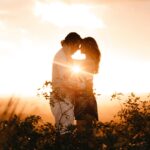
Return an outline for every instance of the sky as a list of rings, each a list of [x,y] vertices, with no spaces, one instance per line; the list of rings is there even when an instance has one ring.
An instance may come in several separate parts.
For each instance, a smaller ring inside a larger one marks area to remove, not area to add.
[[[45,80],[51,80],[51,71],[52,61],[55,54],[61,47],[60,42],[68,33],[73,31],[79,33],[82,37],[91,36],[95,38],[98,44],[102,54],[99,73],[95,76],[94,85],[98,93],[110,94],[114,92],[136,92],[141,93],[150,92],[150,73],[149,69],[150,63],[150,41],[149,43],[150,35],[150,0],[96,0],[93,2],[89,0],[84,0],[81,2],[78,0],[5,0],[0,0],[0,96],[15,94],[19,96],[35,96],[38,88],[41,87]]]

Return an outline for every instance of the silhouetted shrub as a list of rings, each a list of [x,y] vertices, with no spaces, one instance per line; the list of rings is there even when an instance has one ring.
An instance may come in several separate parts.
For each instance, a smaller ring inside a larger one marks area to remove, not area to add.
[[[120,110],[116,115],[117,121],[115,119],[108,122],[97,122],[97,124],[94,124],[93,127],[95,131],[95,135],[91,137],[89,135],[89,130],[85,130],[82,134],[78,133],[76,126],[72,126],[68,127],[68,132],[63,135],[59,135],[55,127],[51,124],[47,122],[43,122],[40,116],[29,116],[22,120],[21,120],[19,116],[14,115],[9,119],[0,121],[0,149],[5,150],[45,150],[49,149],[54,150],[60,149],[61,150],[79,150],[102,149],[102,150],[106,149],[110,150],[111,149],[117,150],[118,149],[129,150],[127,149],[136,150],[148,150],[150,146],[150,101],[148,96],[146,100],[141,100],[141,98],[136,96],[132,93],[131,93],[123,104]],[[113,100],[117,95],[113,95]]]

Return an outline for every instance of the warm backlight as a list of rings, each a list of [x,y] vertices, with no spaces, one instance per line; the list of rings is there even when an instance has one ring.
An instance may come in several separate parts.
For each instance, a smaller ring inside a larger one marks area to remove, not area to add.
[[[73,72],[75,73],[79,73],[81,70],[81,68],[79,66],[75,65],[72,67]]]
[[[86,55],[81,53],[81,52],[82,51],[78,50],[72,55],[72,59],[78,60],[82,60],[86,59]]]

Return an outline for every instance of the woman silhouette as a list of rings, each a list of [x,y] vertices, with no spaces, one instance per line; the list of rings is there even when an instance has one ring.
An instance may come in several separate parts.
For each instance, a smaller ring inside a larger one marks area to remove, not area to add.
[[[90,37],[87,37],[82,40],[81,48],[81,52],[85,54],[86,55],[86,59],[81,62],[80,60],[80,65],[81,65],[83,70],[78,76],[79,80],[78,84],[79,84],[78,88],[76,89],[74,103],[74,110],[75,118],[77,121],[77,126],[79,131],[83,131],[85,128],[85,126],[92,127],[92,124],[98,120],[97,104],[96,99],[94,95],[93,88],[93,75],[97,73],[98,73],[99,65],[101,54],[97,44],[94,38]]]

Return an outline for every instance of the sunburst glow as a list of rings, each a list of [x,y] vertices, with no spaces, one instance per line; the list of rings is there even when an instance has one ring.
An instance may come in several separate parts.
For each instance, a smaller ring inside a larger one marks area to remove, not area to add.
[[[79,73],[81,70],[80,66],[76,65],[75,64],[72,68],[73,72],[75,73]]]
[[[72,59],[80,60],[84,60],[86,57],[86,55],[81,53],[81,52],[82,51],[78,50],[72,55]]]
[[[150,92],[150,71],[148,71],[150,64],[150,53],[149,49],[150,45],[149,41],[150,37],[149,30],[150,19],[149,18],[150,10],[148,1],[136,2],[138,1],[131,2],[127,1],[115,2],[105,2],[85,0],[84,1],[74,0],[23,0],[19,2],[8,0],[0,1],[0,80],[0,95],[8,96],[12,94],[22,96],[36,96],[37,89],[42,85],[45,80],[52,80],[52,73],[53,59],[55,55],[61,47],[61,42],[69,32],[76,32],[83,38],[90,36],[96,40],[102,54],[100,65],[99,74],[91,74],[87,72],[84,59],[87,59],[85,55],[79,50],[72,55],[73,63],[71,66],[58,61],[56,64],[67,68],[74,76],[80,77],[80,75],[92,75],[94,80],[94,88],[100,93],[104,93],[109,94],[115,91],[124,92],[124,93],[132,91],[139,93]],[[72,67],[72,65],[80,65],[77,67]],[[122,19],[123,16],[126,19]],[[146,38],[140,38],[144,36]]]

